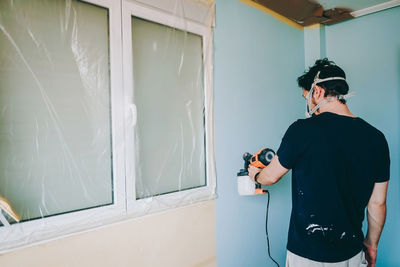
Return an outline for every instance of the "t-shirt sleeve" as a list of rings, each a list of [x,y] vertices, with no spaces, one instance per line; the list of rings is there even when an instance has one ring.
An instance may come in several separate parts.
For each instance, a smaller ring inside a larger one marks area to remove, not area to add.
[[[379,155],[375,156],[377,160],[375,178],[375,182],[385,182],[389,180],[390,176],[390,160],[389,149],[387,141],[384,135],[382,133],[379,145]]]
[[[290,125],[285,134],[283,138],[277,153],[278,158],[280,163],[283,167],[287,169],[291,169],[295,166],[296,162],[303,151],[302,146],[303,145],[301,141],[302,139],[302,134],[300,130],[300,122],[299,120]]]

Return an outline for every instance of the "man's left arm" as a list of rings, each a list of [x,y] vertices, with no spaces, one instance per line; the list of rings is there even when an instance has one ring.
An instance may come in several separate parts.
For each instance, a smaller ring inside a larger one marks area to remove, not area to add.
[[[277,155],[276,154],[270,163],[270,164],[263,169],[260,169],[256,167],[250,165],[248,169],[250,179],[251,178],[254,182],[254,178],[257,173],[260,173],[257,177],[257,182],[264,185],[270,185],[274,184],[280,180],[284,174],[285,174],[290,170],[285,168],[280,164],[279,159]]]

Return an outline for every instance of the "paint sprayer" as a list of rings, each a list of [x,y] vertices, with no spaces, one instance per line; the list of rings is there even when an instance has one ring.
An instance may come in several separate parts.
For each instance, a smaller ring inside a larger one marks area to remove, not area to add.
[[[271,260],[279,267],[279,265],[272,257],[270,251],[270,246],[268,230],[268,215],[270,199],[270,195],[268,190],[261,188],[261,184],[253,182],[248,174],[248,169],[249,165],[259,168],[264,168],[269,165],[276,153],[271,149],[267,148],[263,148],[258,151],[253,155],[247,152],[243,154],[244,168],[240,170],[237,174],[238,193],[243,196],[260,195],[267,194],[267,200],[266,221],[265,226],[267,243],[268,255]]]
[[[237,174],[238,191],[239,195],[253,195],[266,194],[266,191],[262,189],[260,184],[253,182],[248,175],[248,169],[249,165],[259,168],[265,168],[271,161],[275,154],[274,150],[267,148],[263,148],[257,152],[253,155],[247,152],[243,154],[244,164],[244,169],[241,169]]]

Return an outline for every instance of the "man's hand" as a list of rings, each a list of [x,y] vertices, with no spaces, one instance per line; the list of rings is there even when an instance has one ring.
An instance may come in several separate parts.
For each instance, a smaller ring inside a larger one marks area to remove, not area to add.
[[[365,253],[365,257],[368,263],[368,267],[375,267],[377,258],[377,248],[375,248],[369,245],[365,242],[364,241],[364,245],[365,245],[367,249]]]
[[[255,183],[255,178],[254,180],[255,175],[261,171],[262,169],[255,167],[251,165],[249,165],[248,170],[248,174],[252,181],[253,180]]]
[[[277,156],[275,155],[270,163],[264,169],[260,169],[256,167],[249,165],[248,170],[250,179],[251,178],[254,182],[254,177],[257,173],[261,172],[260,173],[257,178],[258,183],[265,185],[271,185],[275,183],[280,180],[282,176],[288,172],[289,170],[283,167],[280,163]]]

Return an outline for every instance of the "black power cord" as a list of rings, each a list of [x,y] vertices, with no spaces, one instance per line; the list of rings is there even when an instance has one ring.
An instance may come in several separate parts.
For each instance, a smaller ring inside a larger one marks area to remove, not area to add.
[[[279,267],[280,267],[278,263],[272,258],[270,251],[270,246],[268,230],[268,218],[269,208],[270,198],[270,194],[268,190],[263,190],[267,195],[267,201],[266,218],[266,222],[265,226],[267,242],[267,246],[269,258]]]

